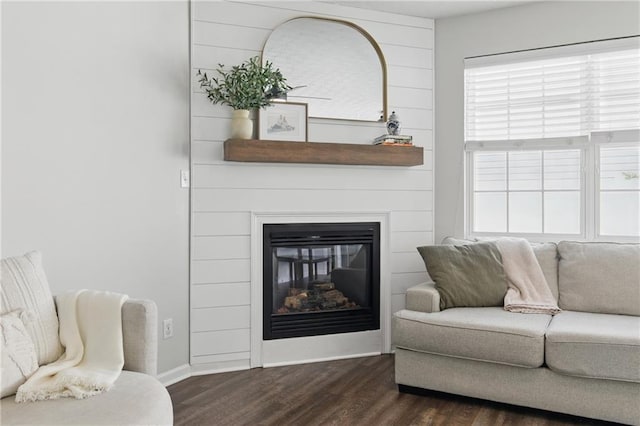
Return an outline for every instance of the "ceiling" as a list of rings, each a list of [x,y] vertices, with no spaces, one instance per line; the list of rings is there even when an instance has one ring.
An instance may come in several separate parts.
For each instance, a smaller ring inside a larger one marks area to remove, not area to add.
[[[331,1],[334,3],[346,6],[362,8],[405,15],[437,19],[475,13],[534,2],[530,0],[522,0],[508,1],[504,0],[484,1],[460,1],[456,0],[442,1],[419,0],[407,1],[388,1],[366,0],[358,0],[356,1]]]

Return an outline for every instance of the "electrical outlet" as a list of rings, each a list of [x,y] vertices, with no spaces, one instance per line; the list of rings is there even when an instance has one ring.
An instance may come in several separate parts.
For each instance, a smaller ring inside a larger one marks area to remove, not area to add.
[[[190,177],[189,170],[181,170],[180,173],[180,180],[181,188],[189,188],[190,184]]]
[[[173,335],[173,322],[171,318],[163,320],[163,338],[166,339],[171,338]]]

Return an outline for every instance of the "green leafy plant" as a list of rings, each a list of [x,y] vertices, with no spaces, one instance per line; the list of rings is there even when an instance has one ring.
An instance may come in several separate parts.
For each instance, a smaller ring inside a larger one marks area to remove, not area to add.
[[[258,55],[247,61],[228,70],[220,63],[217,71],[217,76],[210,78],[199,70],[197,74],[200,87],[204,88],[210,101],[214,104],[228,105],[235,109],[251,109],[260,108],[270,105],[272,100],[286,94],[291,88],[279,70],[273,68],[273,64],[268,61],[262,66]]]

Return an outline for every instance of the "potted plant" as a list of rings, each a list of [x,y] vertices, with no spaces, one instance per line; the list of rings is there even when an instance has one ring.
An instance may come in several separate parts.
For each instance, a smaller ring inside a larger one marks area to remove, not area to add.
[[[273,99],[284,96],[291,87],[287,85],[286,80],[278,69],[274,69],[272,64],[268,61],[261,65],[259,56],[255,56],[240,65],[234,66],[229,70],[225,69],[224,65],[220,64],[217,70],[217,76],[210,78],[199,70],[197,74],[200,87],[204,88],[207,94],[207,98],[213,103],[231,106],[234,110],[232,115],[231,132],[231,138],[251,139],[253,132],[253,124],[249,116],[250,110],[269,106]]]

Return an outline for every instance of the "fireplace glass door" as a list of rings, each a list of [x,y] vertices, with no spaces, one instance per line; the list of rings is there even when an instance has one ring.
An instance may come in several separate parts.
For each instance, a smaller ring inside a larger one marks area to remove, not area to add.
[[[264,339],[269,339],[379,329],[378,301],[379,297],[379,224],[360,224],[319,224],[265,225],[264,281],[265,309]]]

